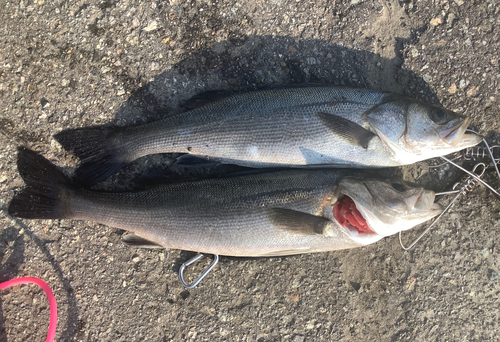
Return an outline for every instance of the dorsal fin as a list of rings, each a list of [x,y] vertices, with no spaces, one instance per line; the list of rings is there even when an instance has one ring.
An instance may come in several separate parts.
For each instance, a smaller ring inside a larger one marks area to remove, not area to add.
[[[212,90],[203,92],[192,97],[182,102],[181,106],[189,110],[201,107],[209,103],[217,101],[235,94],[235,91],[223,90]]]
[[[283,85],[271,85],[256,89],[249,89],[223,90],[219,89],[217,90],[211,90],[200,93],[182,102],[180,105],[185,108],[190,110],[201,107],[209,103],[217,101],[234,95],[250,92],[265,90],[285,89],[294,88],[319,87],[329,86],[329,84],[317,83],[309,82],[307,83],[303,83]]]
[[[353,145],[361,147],[367,150],[369,142],[375,135],[375,134],[367,130],[361,126],[356,123],[336,115],[322,112],[318,112],[316,115],[325,125],[328,128],[337,135],[347,142]]]

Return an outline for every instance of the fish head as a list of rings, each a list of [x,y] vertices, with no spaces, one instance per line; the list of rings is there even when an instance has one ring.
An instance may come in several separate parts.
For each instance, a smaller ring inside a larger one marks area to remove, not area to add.
[[[466,130],[472,118],[470,118],[437,106],[401,96],[392,95],[394,99],[380,105],[374,111],[367,114],[367,119],[372,129],[392,152],[402,164],[410,164],[420,160],[427,159],[448,154],[477,144],[482,141],[482,137],[474,133],[467,132]]]
[[[435,192],[410,185],[402,181],[374,179],[364,179],[346,178],[341,181],[338,188],[339,192],[334,215],[337,222],[346,227],[353,238],[361,243],[368,243],[399,232],[410,229],[440,214],[443,209],[441,205],[434,203]],[[354,203],[354,207],[350,203],[350,209],[346,208],[347,213],[342,214],[338,207],[337,203],[348,202],[347,198]],[[343,217],[348,217],[353,216],[352,220],[344,220]]]
[[[464,116],[443,108],[425,103],[413,101],[408,104],[407,115],[407,128],[405,134],[404,140],[409,149],[413,148],[419,154],[426,155],[438,153],[437,155],[443,155],[442,151],[446,153],[449,153],[473,146],[481,142],[482,137],[474,133],[466,132],[472,118]]]

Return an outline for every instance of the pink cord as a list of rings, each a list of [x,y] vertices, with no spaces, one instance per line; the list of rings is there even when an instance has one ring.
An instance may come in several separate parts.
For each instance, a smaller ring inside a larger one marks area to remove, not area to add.
[[[55,297],[50,287],[42,280],[38,278],[30,277],[24,277],[16,279],[0,283],[0,290],[8,288],[16,285],[23,284],[33,283],[39,286],[43,289],[47,296],[49,301],[50,311],[50,319],[49,328],[47,336],[46,342],[53,342],[55,337],[56,330],[57,324],[57,306]]]

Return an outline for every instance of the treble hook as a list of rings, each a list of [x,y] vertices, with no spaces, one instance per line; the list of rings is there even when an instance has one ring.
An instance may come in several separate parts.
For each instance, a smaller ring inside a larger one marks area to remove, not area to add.
[[[200,283],[203,278],[215,267],[219,260],[219,256],[215,254],[214,255],[214,259],[213,261],[208,267],[193,283],[189,284],[186,283],[184,279],[183,273],[186,267],[197,261],[205,255],[200,253],[195,256],[182,264],[179,270],[179,277],[181,282],[183,286],[189,289],[193,288]]]
[[[478,163],[473,168],[472,172],[466,171],[471,175],[465,179],[464,184],[459,190],[456,189],[460,183],[460,182],[455,183],[451,191],[444,192],[440,193],[436,193],[436,195],[440,195],[456,193],[456,196],[452,200],[446,207],[426,229],[407,247],[403,244],[402,239],[402,231],[399,232],[399,241],[402,248],[407,251],[414,247],[417,242],[426,234],[427,234],[434,225],[451,207],[454,203],[460,196],[468,191],[472,190],[473,185],[475,185],[477,180],[482,181],[480,177],[482,177],[486,171],[487,167],[484,163]],[[482,170],[479,174],[475,173],[479,166],[482,166]]]

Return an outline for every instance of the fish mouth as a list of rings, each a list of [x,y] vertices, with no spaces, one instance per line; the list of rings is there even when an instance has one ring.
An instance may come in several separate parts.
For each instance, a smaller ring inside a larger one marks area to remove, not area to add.
[[[467,117],[468,118],[464,118],[461,122],[454,126],[448,129],[442,131],[439,135],[442,141],[449,145],[453,146],[457,145],[464,135],[467,128],[471,120],[471,118]]]
[[[340,196],[334,206],[334,217],[337,222],[346,229],[347,233],[355,240],[363,244],[371,243],[379,240],[383,238],[411,228],[441,214],[443,210],[442,204],[434,203],[435,195],[433,191],[424,189],[414,195],[409,197],[405,201],[409,211],[407,215],[413,224],[406,227],[400,223],[376,224],[381,221],[374,213],[360,203],[343,194]]]
[[[442,205],[435,203],[435,195],[434,191],[428,190],[423,189],[423,190],[416,194],[410,197],[405,200],[410,209],[411,207],[413,212],[428,212],[434,216],[438,215],[443,209]]]
[[[356,236],[363,237],[367,237],[378,236],[369,225],[366,219],[363,215],[358,208],[356,203],[353,199],[346,195],[342,193],[337,200],[334,205],[334,216],[335,220],[351,234]]]

